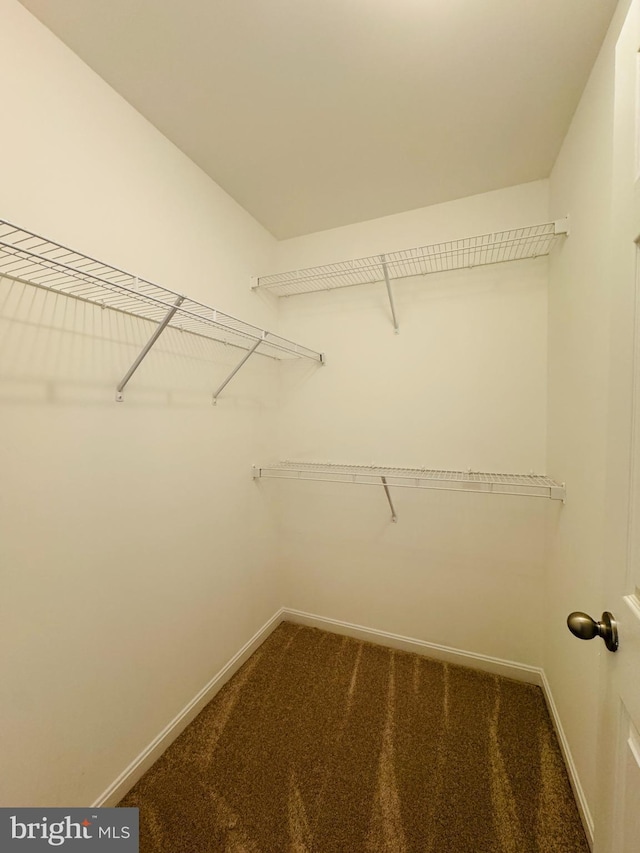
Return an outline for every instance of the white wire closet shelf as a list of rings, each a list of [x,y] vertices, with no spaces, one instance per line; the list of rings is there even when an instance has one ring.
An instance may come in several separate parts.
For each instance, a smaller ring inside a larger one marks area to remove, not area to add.
[[[270,465],[253,468],[253,478],[289,479],[367,485],[383,486],[390,504],[394,522],[396,517],[388,489],[394,487],[421,489],[435,489],[545,498],[564,502],[566,497],[565,485],[543,475],[441,470],[422,468],[404,468],[308,462],[284,461]]]
[[[254,352],[277,359],[302,358],[323,362],[322,354],[171,290],[43,237],[4,220],[0,220],[0,276],[57,292],[76,299],[95,304],[157,323],[158,327],[133,368],[118,388],[117,399],[122,399],[122,389],[165,327],[169,326],[246,350],[247,354],[232,374],[214,395],[214,399],[244,362]]]
[[[397,326],[390,280],[526,259],[547,255],[558,237],[568,233],[568,217],[556,221],[458,239],[394,252],[257,277],[253,286],[256,290],[266,290],[278,296],[289,296],[384,281],[387,285],[396,330]]]

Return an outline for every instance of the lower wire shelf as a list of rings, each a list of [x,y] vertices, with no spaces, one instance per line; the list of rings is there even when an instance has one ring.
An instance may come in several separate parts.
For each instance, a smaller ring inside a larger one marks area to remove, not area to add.
[[[421,489],[434,489],[545,498],[565,502],[566,496],[565,484],[539,474],[523,474],[441,470],[422,468],[402,468],[326,463],[284,461],[270,465],[253,467],[253,478],[290,479],[383,486],[392,511],[392,520],[396,522],[397,518],[389,492],[389,487]]]

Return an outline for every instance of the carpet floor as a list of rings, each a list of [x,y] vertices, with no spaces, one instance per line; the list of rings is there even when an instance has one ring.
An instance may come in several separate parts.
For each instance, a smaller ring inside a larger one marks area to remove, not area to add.
[[[496,676],[285,622],[279,626],[119,804],[140,809],[141,853],[406,853],[589,853],[565,769],[540,688]]]

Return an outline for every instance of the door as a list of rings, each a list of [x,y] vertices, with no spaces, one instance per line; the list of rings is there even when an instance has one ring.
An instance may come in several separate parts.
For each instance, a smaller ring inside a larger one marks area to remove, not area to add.
[[[616,47],[614,90],[611,232],[610,239],[611,334],[609,399],[601,402],[608,407],[608,439],[606,505],[606,546],[603,570],[603,607],[613,612],[618,623],[620,646],[614,655],[602,649],[600,657],[600,711],[598,757],[598,799],[595,817],[595,853],[638,853],[640,849],[640,0],[632,1]]]

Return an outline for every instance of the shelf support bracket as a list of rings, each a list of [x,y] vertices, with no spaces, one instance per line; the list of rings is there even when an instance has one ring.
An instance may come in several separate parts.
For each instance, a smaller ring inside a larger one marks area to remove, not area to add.
[[[392,522],[397,524],[397,517],[388,486],[386,477],[382,476],[381,479],[391,511],[392,515]]]
[[[184,300],[184,296],[178,296],[165,317],[160,323],[126,374],[117,387],[115,400],[118,402],[122,402],[124,398],[123,393],[125,387],[159,337],[170,322]]]
[[[227,385],[248,360],[256,351],[260,344],[264,342],[266,336],[266,332],[263,332],[261,338],[257,340],[255,344],[246,353],[242,359],[217,389],[213,394],[213,405],[217,405],[217,399],[220,394]]]
[[[394,330],[397,335],[399,332],[399,327],[395,309],[394,296],[386,261],[386,257],[383,253],[380,257],[386,286],[393,320]]]

